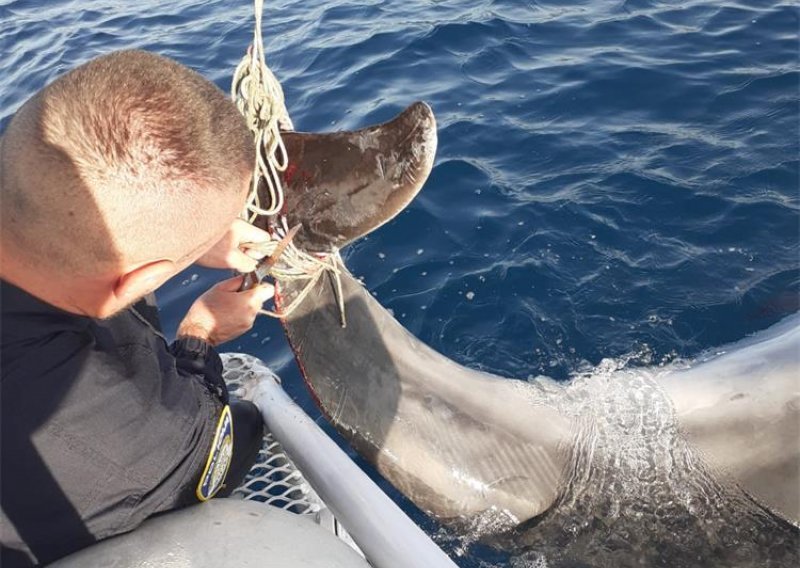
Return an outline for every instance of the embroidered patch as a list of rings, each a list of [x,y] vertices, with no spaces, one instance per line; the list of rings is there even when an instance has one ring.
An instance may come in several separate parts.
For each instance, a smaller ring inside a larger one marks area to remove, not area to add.
[[[221,488],[230,465],[233,446],[233,426],[230,408],[227,404],[223,409],[218,422],[210,453],[204,470],[196,490],[196,496],[201,501],[206,501],[213,497]]]

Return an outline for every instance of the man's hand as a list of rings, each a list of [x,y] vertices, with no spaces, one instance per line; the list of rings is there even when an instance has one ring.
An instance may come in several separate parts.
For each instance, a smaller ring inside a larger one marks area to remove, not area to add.
[[[200,338],[214,345],[234,339],[249,330],[264,302],[273,297],[275,288],[269,284],[261,284],[247,291],[237,292],[243,281],[242,275],[218,283],[198,298],[191,307],[178,329],[177,337],[191,336]]]
[[[245,274],[254,271],[258,261],[266,255],[254,250],[247,250],[246,244],[261,243],[271,240],[269,234],[241,219],[236,219],[222,239],[197,260],[197,264],[210,268],[225,269],[230,268]]]

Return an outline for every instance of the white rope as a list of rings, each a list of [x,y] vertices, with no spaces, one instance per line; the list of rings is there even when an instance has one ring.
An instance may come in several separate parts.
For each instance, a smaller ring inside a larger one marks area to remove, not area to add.
[[[254,136],[256,151],[251,190],[241,216],[251,224],[260,216],[272,216],[280,214],[285,203],[280,174],[287,169],[289,161],[287,151],[281,135],[281,129],[294,130],[285,105],[284,95],[280,83],[266,64],[261,27],[264,0],[254,0],[255,25],[253,43],[234,72],[231,88],[231,96]],[[292,281],[305,280],[306,284],[297,297],[278,314],[269,310],[261,310],[262,314],[280,318],[288,316],[306,297],[326,272],[330,273],[334,279],[342,328],[346,326],[341,280],[342,259],[337,248],[323,255],[313,255],[300,250],[291,241],[269,269],[269,275],[277,280]],[[285,217],[280,217],[281,226],[272,237],[278,237],[264,243],[252,244],[248,247],[270,256],[275,252],[279,242],[288,232]],[[266,186],[271,202],[265,205],[260,202],[259,189]]]
[[[305,285],[294,299],[278,313],[268,310],[260,310],[261,314],[279,318],[284,318],[291,314],[309,294],[326,272],[330,273],[334,279],[337,303],[342,327],[346,327],[346,321],[341,280],[343,264],[337,248],[329,253],[316,255],[305,252],[290,243],[280,256],[280,261],[269,268],[269,274],[279,281],[306,281]],[[288,232],[285,218],[282,218],[283,226],[277,229],[272,240],[262,243],[249,244],[248,248],[270,256],[276,251],[280,241]]]
[[[281,126],[292,130],[292,124],[287,111],[281,85],[266,64],[261,27],[264,0],[254,0],[255,20],[253,43],[234,72],[230,94],[254,136],[256,151],[251,191],[242,216],[251,223],[260,215],[276,215],[283,209],[284,197],[280,174],[288,167],[288,155],[280,132]],[[261,204],[258,189],[261,184],[265,184],[270,196],[270,204]]]

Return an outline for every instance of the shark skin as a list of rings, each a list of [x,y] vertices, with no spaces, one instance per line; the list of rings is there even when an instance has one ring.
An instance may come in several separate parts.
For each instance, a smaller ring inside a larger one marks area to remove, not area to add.
[[[307,385],[328,420],[380,473],[421,509],[440,519],[463,519],[500,511],[514,524],[522,524],[557,508],[570,480],[574,480],[581,421],[552,400],[558,388],[505,379],[464,367],[428,347],[403,328],[345,268],[340,279],[348,325],[342,328],[333,279],[322,278],[293,312],[281,320]],[[687,365],[641,371],[664,397],[682,438],[720,482],[739,488],[757,504],[796,528],[800,522],[800,316],[795,315],[760,333]],[[393,219],[419,192],[432,167],[436,144],[435,120],[429,106],[417,102],[390,122],[356,131],[325,134],[284,133],[290,164],[284,176],[288,224],[302,224],[295,243],[309,252],[324,252],[342,247]],[[302,282],[277,282],[276,304],[279,311],[301,292]],[[531,389],[550,390],[548,396],[522,396]],[[609,458],[600,449],[592,460]]]

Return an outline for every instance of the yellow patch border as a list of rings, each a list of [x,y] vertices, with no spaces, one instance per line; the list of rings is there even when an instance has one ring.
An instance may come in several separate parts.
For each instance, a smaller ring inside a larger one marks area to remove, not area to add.
[[[215,434],[207,460],[196,490],[196,496],[202,503],[214,497],[224,483],[231,461],[233,445],[233,423],[229,405],[225,405],[220,415],[216,428]],[[217,469],[224,466],[220,461],[225,459],[224,470],[220,474]],[[214,483],[214,478],[218,479]]]

